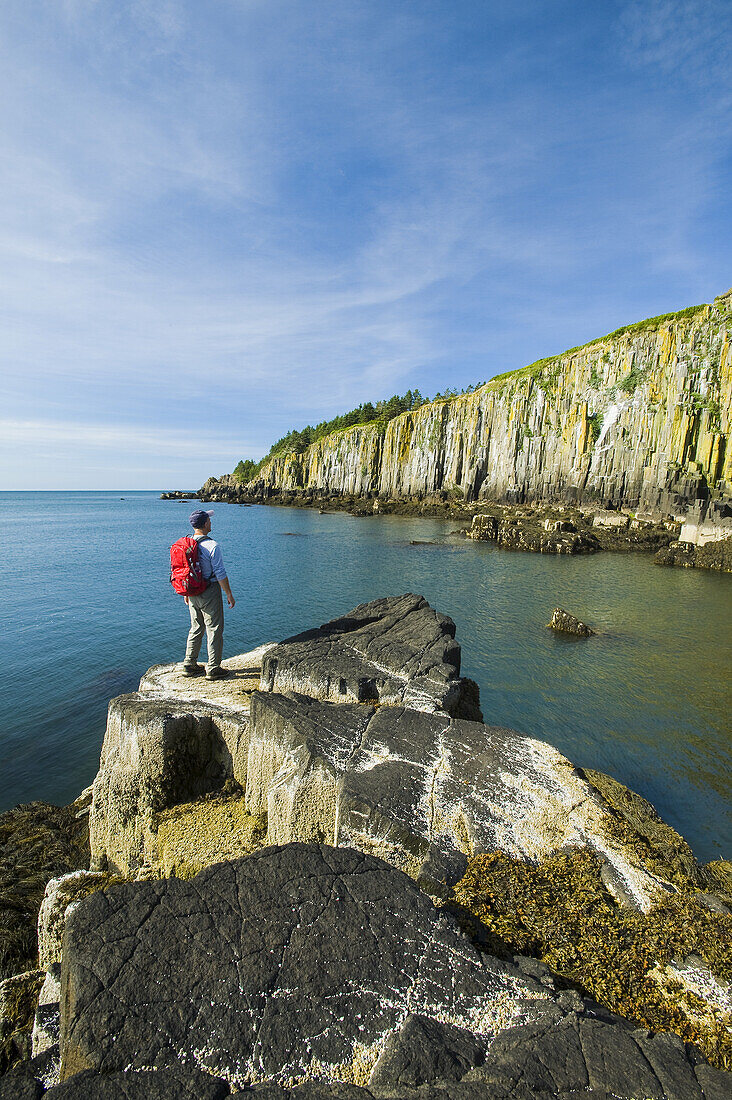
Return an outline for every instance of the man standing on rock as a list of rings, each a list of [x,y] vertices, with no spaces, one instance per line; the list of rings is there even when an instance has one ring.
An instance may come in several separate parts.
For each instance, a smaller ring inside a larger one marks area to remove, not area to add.
[[[229,608],[234,608],[235,602],[227,576],[220,547],[210,536],[212,511],[197,509],[188,518],[194,530],[194,537],[198,543],[198,555],[203,579],[208,581],[208,586],[202,594],[186,596],[185,601],[189,607],[191,622],[183,668],[184,675],[195,676],[204,671],[197,661],[205,631],[207,639],[208,658],[205,677],[210,680],[225,679],[229,673],[221,667],[224,619],[222,588],[226,595]]]

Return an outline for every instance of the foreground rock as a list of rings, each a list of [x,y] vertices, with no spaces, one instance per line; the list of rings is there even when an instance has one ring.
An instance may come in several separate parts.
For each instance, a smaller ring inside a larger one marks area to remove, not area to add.
[[[232,675],[225,681],[184,678],[179,665],[153,667],[142,679],[139,691],[111,700],[99,771],[94,783],[89,825],[93,868],[128,875],[162,860],[169,871],[179,859],[172,845],[173,836],[216,836],[211,805],[202,816],[194,809],[204,796],[218,796],[232,780],[239,790],[245,787],[249,744],[249,701],[252,690],[259,684],[262,649],[223,662]],[[190,807],[186,830],[164,817],[167,810]],[[220,858],[244,854],[246,850],[235,852],[225,846]],[[190,863],[190,843],[180,857]]]
[[[338,703],[367,702],[406,706],[417,710],[442,712],[453,716],[481,720],[477,685],[460,677],[461,646],[455,641],[455,624],[449,617],[435,612],[422,597],[409,594],[360,605],[343,617],[289,639],[268,652],[263,658],[261,685],[263,690],[279,692],[294,691]]]
[[[406,1096],[414,1088],[426,1097],[510,1095],[516,1098],[604,1087],[617,1096],[710,1096],[701,1070],[711,1072],[680,1045],[649,1037],[571,993],[557,992],[545,967],[525,966],[479,954],[447,913],[438,911],[410,880],[382,862],[353,851],[293,844],[208,870],[189,883],[170,880],[117,887],[86,900],[69,918],[62,974],[62,1077],[90,1069],[110,1075],[125,1070],[205,1071],[237,1088],[268,1079],[286,1086],[320,1080],[368,1086],[364,1096]],[[335,1087],[312,1095],[349,1096]]]
[[[456,881],[464,868],[466,855],[500,850],[519,858],[538,859],[562,847],[590,845],[604,860],[608,883],[622,904],[647,910],[667,889],[657,864],[651,871],[641,850],[635,851],[616,827],[615,818],[599,792],[583,780],[571,763],[551,746],[505,729],[396,707],[334,706],[301,695],[253,694],[247,800],[250,813],[268,813],[267,843],[313,840],[348,845],[380,856],[437,892]]]
[[[59,982],[65,929],[95,896],[115,898],[114,876],[146,880],[175,875],[196,891],[201,868],[253,853],[266,864],[264,845],[326,843],[385,860],[381,874],[406,873],[457,917],[485,960],[533,954],[605,1006],[655,1031],[674,1030],[723,1067],[730,1060],[732,881],[724,860],[701,869],[685,842],[639,796],[599,773],[581,772],[547,744],[455,715],[479,700],[460,673],[460,654],[451,620],[437,614],[418,596],[407,596],[368,604],[305,635],[230,660],[231,679],[215,683],[181,677],[179,666],[156,666],[144,676],[138,692],[113,701],[90,815],[94,871],[62,875],[48,885],[39,921],[41,964],[48,974],[28,973],[11,990],[29,989],[20,1043],[13,1037],[14,1057],[28,1053],[33,996],[44,981],[33,1025],[31,1079],[49,1086],[58,1076],[61,1001],[70,1008]],[[407,1014],[370,1051],[368,1084],[369,1096],[408,1095],[497,1096],[512,1072],[496,1038],[488,1049],[479,1030],[409,1002]],[[191,1081],[170,1083],[182,1065],[161,1077],[92,1075],[79,1079],[78,1090],[164,1089],[190,1096]],[[145,929],[167,912],[170,957],[185,944],[168,920],[175,899],[194,897],[183,882],[169,888],[156,881],[141,885],[134,905],[157,897]],[[521,1023],[521,1047],[529,1051],[514,1096],[547,1061],[567,1023],[540,1033]],[[134,981],[124,963],[108,991],[113,999],[148,980],[134,932],[124,940],[138,969]],[[578,1027],[580,1062],[572,1070],[575,1091],[601,1079],[590,1058],[594,1033]],[[555,995],[545,965],[526,958],[519,969],[549,991],[536,1012],[570,1011]],[[638,1095],[676,1095],[661,1072],[679,1060],[669,1047],[654,1067],[655,1080],[637,1076]],[[206,887],[193,938],[219,919],[214,877]],[[692,1065],[682,1047],[685,1084],[677,1094],[698,1096],[710,1067]],[[556,1067],[535,1081],[533,1096],[562,1094],[565,1079]],[[390,886],[357,927],[362,940],[390,908]],[[327,1078],[346,1072],[314,1061],[311,1075]],[[275,977],[273,1014],[288,997]],[[104,937],[113,956],[120,947],[103,921]],[[644,1044],[634,1038],[627,1057],[632,1066]],[[357,1086],[340,1083],[331,1098]],[[172,998],[183,1020],[189,1010]],[[329,910],[340,931],[337,907]]]
[[[315,1077],[367,1080],[384,1038],[413,1011],[494,1036],[544,995],[542,987],[502,963],[482,960],[472,946],[407,878],[377,860],[349,850],[293,845],[206,870],[188,884],[173,880],[135,884],[96,895],[69,917],[62,970],[62,1076],[90,1067],[102,1070],[198,1065],[237,1084],[270,1077],[286,1081]]]
[[[90,828],[93,868],[129,875],[201,864],[190,848],[206,850],[210,861],[246,854],[258,835],[268,844],[315,841],[351,846],[382,857],[439,893],[459,878],[467,856],[499,849],[514,857],[536,859],[566,845],[591,846],[605,862],[607,881],[621,903],[647,910],[667,888],[663,865],[652,864],[615,827],[613,814],[600,796],[553,747],[510,731],[451,716],[472,701],[474,686],[459,677],[460,652],[452,621],[435,613],[420,596],[408,596],[361,605],[345,617],[259,654],[264,692],[252,691],[254,655],[235,660],[235,676],[218,684],[182,678],[176,669],[155,668],[143,678],[140,691],[112,701],[99,773],[94,784]],[[342,698],[376,695],[380,703],[406,698],[430,710],[327,701],[343,686]],[[238,850],[227,839],[227,820],[243,839]],[[294,685],[310,689],[310,695],[275,690]],[[213,831],[218,843],[206,846],[202,836]],[[235,791],[220,801],[231,783]]]
[[[46,885],[53,877],[88,863],[89,851],[87,820],[89,798],[86,794],[69,807],[57,807],[41,802],[31,803],[0,814],[0,1074],[19,1059],[30,1055],[35,1004],[43,974],[36,970],[38,963],[36,924]]]

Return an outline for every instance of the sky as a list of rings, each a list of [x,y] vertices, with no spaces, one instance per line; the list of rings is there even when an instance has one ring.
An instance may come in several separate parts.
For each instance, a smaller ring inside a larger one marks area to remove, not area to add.
[[[477,383],[640,319],[710,301],[731,286],[732,4],[715,0],[175,0],[3,0],[0,10],[0,483],[3,489],[193,489],[245,458],[259,458],[286,432],[412,388],[427,394]]]

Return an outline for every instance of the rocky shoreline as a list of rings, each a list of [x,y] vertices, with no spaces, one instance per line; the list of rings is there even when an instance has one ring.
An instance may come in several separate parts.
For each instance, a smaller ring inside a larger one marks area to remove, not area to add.
[[[209,479],[194,497],[205,503],[230,503],[246,506],[257,504],[315,509],[322,513],[343,512],[363,518],[385,515],[443,518],[462,525],[453,531],[470,539],[492,541],[504,549],[542,553],[591,554],[601,551],[654,553],[657,564],[710,569],[721,572],[732,572],[732,522],[727,505],[701,504],[689,514],[676,515],[655,510],[637,512],[594,504],[575,506],[552,503],[507,504],[493,501],[468,503],[448,491],[407,499],[302,491],[255,490],[237,482],[231,475]],[[707,515],[717,537],[699,546],[683,540],[692,519],[699,526]],[[163,493],[161,500],[188,500],[193,494],[178,491]]]
[[[372,601],[323,626],[225,662],[231,678],[216,682],[181,676],[178,666],[155,666],[143,677],[138,691],[112,700],[98,774],[91,791],[64,812],[37,804],[1,815],[0,912],[24,915],[2,922],[0,1010],[1,1100],[10,1097],[223,1097],[231,1093],[336,1100],[464,1100],[578,1096],[715,1100],[729,1094],[732,1048],[732,868],[725,860],[703,865],[647,802],[609,777],[576,768],[548,744],[484,722],[476,684],[462,677],[454,623],[416,595]]]

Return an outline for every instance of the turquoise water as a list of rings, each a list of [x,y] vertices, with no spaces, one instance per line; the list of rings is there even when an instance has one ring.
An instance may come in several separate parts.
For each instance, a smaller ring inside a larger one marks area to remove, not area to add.
[[[485,721],[514,728],[550,742],[577,764],[608,772],[649,799],[664,818],[684,834],[702,860],[732,855],[732,831],[729,813],[732,578],[698,571],[660,569],[647,556],[554,557],[512,552],[450,538],[455,522],[397,517],[360,518],[292,509],[217,505],[212,533],[220,540],[237,604],[227,615],[225,657],[313,626],[377,596],[415,591],[456,620],[465,673],[479,681]],[[188,622],[187,611],[168,583],[168,545],[186,531],[190,503],[161,502],[155,493],[0,493],[7,561],[0,612],[4,642],[0,775],[0,810],[37,797],[61,803],[72,800],[96,773],[109,697],[133,689],[149,665],[182,658]],[[589,621],[601,633],[588,641],[560,638],[544,628],[557,604]],[[411,546],[412,540],[439,540],[437,545]]]

